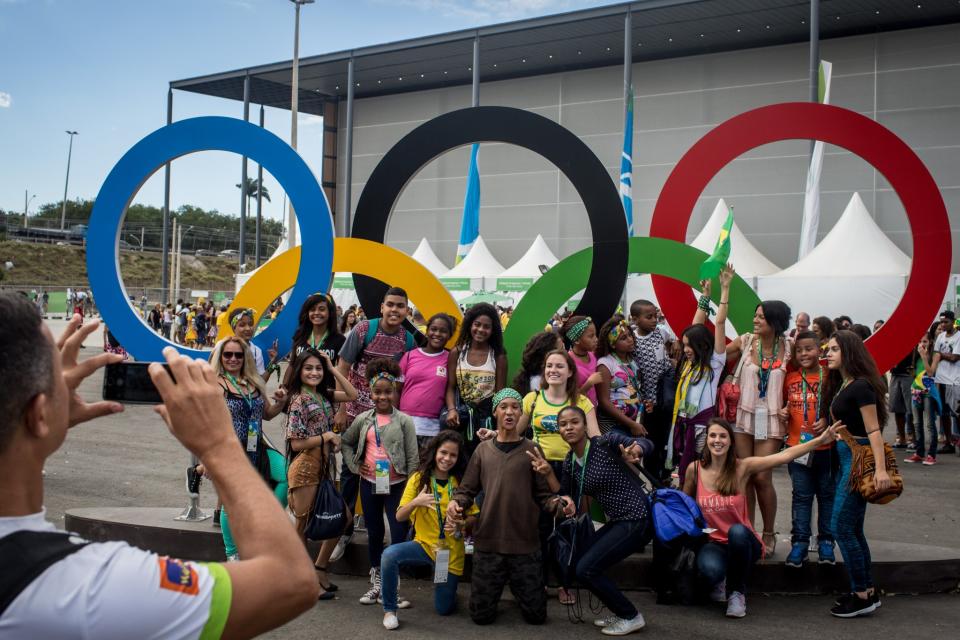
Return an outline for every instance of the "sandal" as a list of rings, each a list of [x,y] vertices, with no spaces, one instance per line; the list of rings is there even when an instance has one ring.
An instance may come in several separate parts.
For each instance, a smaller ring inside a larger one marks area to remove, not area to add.
[[[334,592],[338,591],[338,586],[331,582],[325,584],[321,581],[318,580],[320,585],[324,590],[326,592],[332,595]],[[325,574],[329,573],[328,572],[328,568],[325,566],[315,565],[315,571],[321,571]],[[319,599],[325,599],[322,595]]]
[[[558,590],[558,599],[561,604],[569,606],[576,604],[577,600],[575,593],[568,590],[566,588],[560,587]]]
[[[778,532],[763,531],[762,534],[764,550],[764,557],[768,558],[773,556],[776,550]],[[768,545],[767,542],[767,537],[772,538],[772,544]]]

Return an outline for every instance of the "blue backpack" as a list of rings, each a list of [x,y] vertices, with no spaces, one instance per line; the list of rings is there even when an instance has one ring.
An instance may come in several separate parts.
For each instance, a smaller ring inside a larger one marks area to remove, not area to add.
[[[656,538],[662,542],[667,542],[684,535],[696,538],[702,535],[705,524],[702,514],[695,500],[681,491],[674,489],[658,489],[652,495],[652,514]]]

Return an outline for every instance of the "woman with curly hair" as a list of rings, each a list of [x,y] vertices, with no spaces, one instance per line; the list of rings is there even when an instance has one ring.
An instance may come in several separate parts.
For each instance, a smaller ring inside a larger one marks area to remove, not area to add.
[[[503,333],[498,313],[492,305],[482,302],[469,308],[465,314],[455,346],[450,352],[447,363],[448,381],[446,395],[446,422],[449,427],[464,432],[468,454],[476,447],[475,432],[485,427],[492,417],[492,396],[505,386],[508,362],[503,343]]]
[[[434,576],[435,609],[438,615],[447,616],[455,610],[458,582],[463,573],[465,553],[463,530],[471,530],[479,510],[472,505],[462,526],[446,516],[451,498],[462,480],[467,461],[463,452],[464,442],[460,434],[451,430],[443,430],[430,440],[421,453],[419,469],[409,477],[396,517],[399,522],[411,522],[415,531],[414,540],[393,544],[382,555],[382,586],[381,597],[384,612],[383,625],[388,631],[399,627],[397,593],[400,567],[425,566],[433,570]]]

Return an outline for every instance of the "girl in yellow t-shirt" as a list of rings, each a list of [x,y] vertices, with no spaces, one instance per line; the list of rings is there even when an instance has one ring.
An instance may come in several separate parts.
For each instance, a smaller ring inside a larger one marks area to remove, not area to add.
[[[531,427],[534,441],[542,448],[545,457],[557,477],[562,477],[562,464],[570,448],[559,434],[557,416],[566,406],[576,406],[582,409],[587,419],[586,427],[589,438],[600,435],[596,412],[593,403],[585,396],[579,393],[576,372],[576,363],[566,350],[555,350],[547,354],[544,364],[540,389],[527,394],[523,401],[523,413],[517,428],[522,433]],[[542,515],[540,523],[541,543],[544,559],[549,558],[546,549],[546,541],[553,524],[552,516]],[[572,604],[576,601],[572,593],[561,587],[559,597],[562,604]]]
[[[441,617],[451,614],[455,608],[458,582],[463,573],[465,552],[462,529],[446,517],[449,502],[466,469],[467,457],[462,455],[464,442],[460,434],[451,430],[443,430],[427,443],[421,455],[420,468],[409,477],[395,517],[400,522],[411,520],[415,530],[414,540],[390,545],[383,553],[381,561],[381,595],[384,611],[383,626],[389,630],[396,629],[399,625],[397,610],[403,606],[397,597],[400,566],[426,566],[434,568],[435,595],[435,610]],[[468,513],[462,528],[472,529],[478,511],[475,505]]]

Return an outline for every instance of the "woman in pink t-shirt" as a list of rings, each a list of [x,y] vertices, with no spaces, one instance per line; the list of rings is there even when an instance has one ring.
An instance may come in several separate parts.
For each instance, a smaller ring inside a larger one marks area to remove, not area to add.
[[[602,377],[597,371],[597,358],[595,354],[598,344],[598,336],[596,326],[590,317],[577,315],[570,317],[564,325],[562,332],[565,341],[569,346],[569,353],[573,357],[577,370],[577,383],[579,387],[579,392],[587,397],[596,407],[597,399],[595,386],[602,382]]]
[[[440,415],[445,403],[445,397],[448,380],[448,350],[444,347],[456,330],[457,321],[446,313],[437,313],[428,320],[426,328],[427,342],[426,346],[408,351],[400,360],[403,382],[397,385],[400,396],[399,409],[411,417],[415,425],[418,445],[421,450],[425,447],[427,441],[438,434],[440,429]]]
[[[697,566],[699,574],[712,589],[711,600],[727,603],[726,616],[739,618],[746,615],[745,590],[750,567],[762,556],[763,546],[751,524],[746,503],[746,488],[751,476],[786,463],[836,439],[837,423],[825,430],[819,437],[775,454],[738,459],[733,448],[734,438],[733,428],[726,420],[714,417],[708,422],[705,447],[699,460],[689,463],[682,491],[696,500],[706,522],[709,539],[697,554]]]

